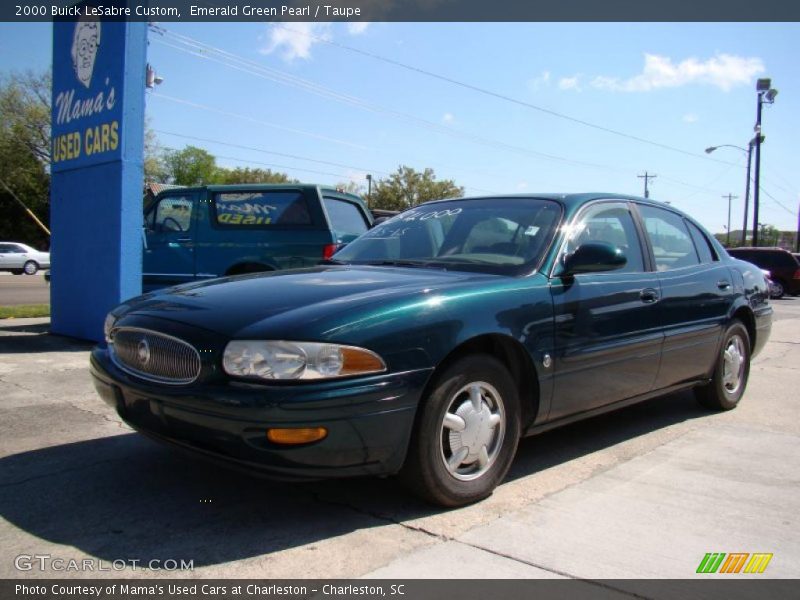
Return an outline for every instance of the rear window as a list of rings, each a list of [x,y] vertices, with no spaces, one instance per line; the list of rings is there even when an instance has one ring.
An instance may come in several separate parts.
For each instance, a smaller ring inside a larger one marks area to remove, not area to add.
[[[702,263],[709,263],[718,260],[715,253],[712,248],[711,244],[707,238],[700,229],[695,226],[692,222],[686,221],[692,238],[699,256]]]
[[[324,197],[325,207],[329,217],[332,230],[339,234],[351,234],[360,235],[368,230],[368,225],[362,212],[356,204],[340,199],[329,197]]]
[[[217,225],[225,227],[259,227],[311,225],[312,220],[304,195],[299,191],[279,191],[275,192],[230,192],[218,193],[214,195],[215,220]]]

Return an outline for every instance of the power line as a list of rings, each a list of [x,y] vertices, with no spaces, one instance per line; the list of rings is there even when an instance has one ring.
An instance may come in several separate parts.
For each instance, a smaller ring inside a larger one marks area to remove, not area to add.
[[[742,166],[730,162],[713,158],[703,154],[693,152],[594,123],[578,118],[485,88],[465,82],[387,57],[325,38],[306,31],[297,30],[282,24],[272,24],[291,32],[306,36],[319,42],[380,61],[404,69],[485,95],[544,113],[548,115],[635,141],[676,152],[686,155],[732,166]],[[795,187],[778,173],[772,172],[792,187]],[[793,193],[774,182],[775,186],[787,193]]]
[[[465,133],[418,117],[376,105],[357,97],[341,93],[311,81],[260,64],[227,51],[151,24],[151,28],[163,36],[168,36],[185,47],[177,46],[161,40],[155,40],[164,45],[199,58],[207,60],[262,78],[294,87],[365,110],[391,116],[431,130],[492,147],[535,156],[541,158],[600,169],[620,174],[630,174],[629,170],[607,165],[585,162],[548,154]],[[716,195],[720,190],[713,190],[661,175],[664,179],[680,185],[707,192]],[[693,155],[734,167],[741,165],[714,159],[701,155]]]
[[[204,60],[208,60],[268,80],[290,86],[371,112],[386,115],[423,128],[474,143],[538,158],[581,166],[586,166],[618,173],[626,173],[630,171],[607,165],[578,160],[542,152],[465,132],[406,113],[378,105],[357,97],[338,92],[310,81],[258,63],[185,36],[171,32],[161,27],[157,27],[158,32],[171,38],[186,47],[177,46],[161,40],[155,40],[161,44]]]
[[[715,159],[711,157],[631,134],[581,119],[482,87],[462,81],[370,52],[343,44],[306,32],[286,27],[282,24],[277,26],[289,31],[310,37],[316,41],[349,51],[454,85],[482,94],[547,114],[551,116],[609,133],[614,135],[693,157],[724,164],[731,164],[726,161]]]
[[[280,152],[208,138],[194,136],[156,129],[156,133],[197,141],[273,155],[353,170],[377,174],[390,177],[391,173],[385,171],[361,166],[356,166]],[[349,179],[350,176],[333,173],[280,165],[271,165],[280,168],[292,169],[337,177],[344,177]],[[214,155],[220,158],[232,160],[237,160],[270,166],[270,163],[261,163],[244,159]],[[499,192],[468,186],[463,187],[483,193],[494,194]]]
[[[330,142],[344,145],[363,150],[372,150],[371,148],[357,144],[344,140],[289,127],[266,121],[245,115],[217,108],[187,100],[155,92],[151,92],[151,96],[200,109],[232,117],[237,118],[269,127]]]

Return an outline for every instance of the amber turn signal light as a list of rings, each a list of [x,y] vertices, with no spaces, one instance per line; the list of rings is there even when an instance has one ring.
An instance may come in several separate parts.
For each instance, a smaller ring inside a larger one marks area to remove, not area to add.
[[[309,428],[276,428],[267,430],[267,438],[271,443],[292,445],[303,444],[314,442],[324,439],[327,435],[327,429],[323,427],[313,427]]]

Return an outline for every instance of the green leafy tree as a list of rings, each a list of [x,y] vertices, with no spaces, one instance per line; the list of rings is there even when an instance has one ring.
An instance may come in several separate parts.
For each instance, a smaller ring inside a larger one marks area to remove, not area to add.
[[[408,166],[401,165],[398,170],[387,178],[378,180],[373,189],[370,201],[371,208],[394,210],[402,210],[430,200],[463,196],[464,189],[451,180],[445,180],[437,181],[433,170],[429,168],[419,172]]]
[[[11,240],[27,243],[40,249],[49,247],[49,237],[28,214],[18,201],[22,201],[46,226],[49,221],[50,107],[50,93],[51,81],[49,73],[38,74],[27,72],[22,74],[14,73],[0,78],[0,216],[0,239]]]
[[[254,183],[264,183],[268,184],[273,183],[295,183],[298,181],[290,179],[286,173],[275,172],[268,169],[241,167],[230,169],[220,167],[216,183],[227,184]]]
[[[205,185],[217,183],[219,175],[219,170],[214,156],[204,149],[193,146],[187,146],[181,150],[175,150],[167,151],[164,158],[164,163],[166,167],[166,172],[171,183],[187,186]]]

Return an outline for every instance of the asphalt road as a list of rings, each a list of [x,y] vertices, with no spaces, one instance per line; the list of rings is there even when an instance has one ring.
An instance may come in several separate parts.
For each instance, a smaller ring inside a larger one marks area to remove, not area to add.
[[[737,410],[714,414],[698,408],[691,393],[668,396],[523,440],[508,478],[489,499],[466,508],[444,511],[420,503],[392,479],[367,479],[297,484],[266,482],[186,458],[134,434],[95,394],[86,368],[89,345],[48,335],[42,321],[18,320],[0,326],[0,577],[152,577],[146,570],[59,573],[48,570],[16,571],[13,558],[21,554],[45,554],[64,559],[147,561],[171,559],[193,561],[194,570],[167,574],[172,577],[350,578],[357,577],[523,578],[691,578],[707,552],[768,552],[774,555],[762,577],[800,578],[800,401],[800,298],[775,302],[776,319],[770,343],[753,362],[748,390]]]
[[[34,276],[22,275],[15,275],[4,272],[0,273],[0,306],[24,305],[29,304],[50,304],[50,293],[49,286],[43,276],[44,271],[39,270]]]

